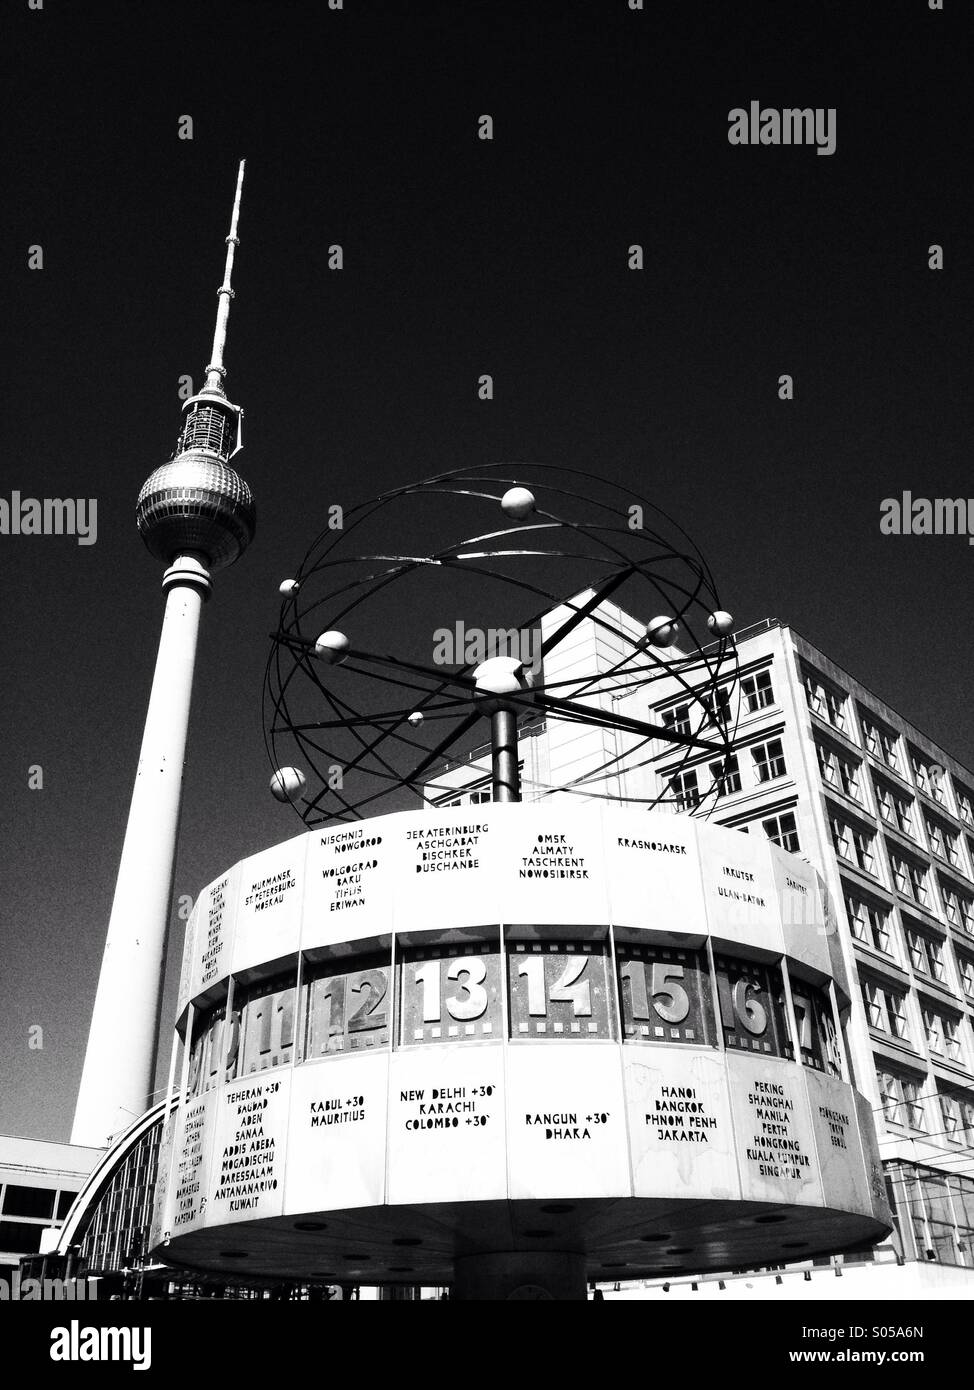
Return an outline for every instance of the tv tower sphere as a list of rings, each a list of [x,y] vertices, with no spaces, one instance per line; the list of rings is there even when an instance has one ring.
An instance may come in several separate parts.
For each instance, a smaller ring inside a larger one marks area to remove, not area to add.
[[[152,555],[168,565],[181,553],[194,552],[204,555],[212,572],[234,564],[253,539],[256,519],[254,499],[250,487],[231,466],[209,454],[191,450],[157,468],[148,478],[139,494],[136,517],[139,531]]]

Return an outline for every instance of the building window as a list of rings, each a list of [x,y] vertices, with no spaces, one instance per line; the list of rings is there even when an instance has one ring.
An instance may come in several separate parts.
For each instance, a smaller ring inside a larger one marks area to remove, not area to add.
[[[928,1041],[934,1050],[939,1052],[954,1061],[960,1060],[960,1043],[957,1020],[945,1015],[937,1015],[934,1021],[934,1040],[939,1039],[939,1047],[934,1047],[928,1031]]]
[[[947,979],[943,945],[940,941],[910,930],[907,934],[911,961],[915,970],[941,983],[945,983]]]
[[[856,766],[844,758],[837,758],[841,790],[845,795],[852,799],[859,801],[860,796],[858,770]]]
[[[930,976],[939,982],[946,983],[947,975],[944,960],[944,950],[943,945],[940,941],[933,938],[925,938]]]
[[[730,688],[726,686],[718,687],[710,694],[701,694],[699,698],[701,703],[706,709],[711,723],[715,725],[722,723],[729,723],[731,719]]]
[[[905,995],[888,989],[885,993],[890,1034],[901,1040],[909,1042],[909,1033],[907,1020]]]
[[[932,1052],[943,1054],[945,1050],[942,1023],[940,1017],[935,1013],[925,1009],[923,1013],[924,1024],[928,1046]]]
[[[831,823],[833,844],[837,854],[867,872],[872,873],[874,869],[874,858],[872,846],[873,837],[867,832],[853,828],[843,821],[833,817]]]
[[[763,783],[785,775],[786,769],[781,739],[773,739],[766,744],[758,745],[751,749],[758,782]]]
[[[795,815],[792,811],[762,820],[762,826],[768,839],[780,847],[790,852],[796,853],[800,851],[800,846]]]
[[[880,756],[887,766],[894,770],[899,770],[898,737],[885,731],[879,731]]]
[[[929,817],[924,817],[925,825],[930,846],[933,852],[942,858],[946,858],[944,839],[942,827],[936,822],[932,821]]]
[[[807,703],[810,710],[821,717],[825,718],[825,695],[822,686],[810,675],[806,675],[804,681]]]
[[[729,755],[725,760],[714,762],[709,765],[712,778],[719,797],[741,791],[741,780],[738,759],[737,755]]]
[[[974,959],[962,955],[958,952],[958,961],[962,985],[965,993],[974,999]]]
[[[774,696],[770,671],[761,671],[742,680],[741,685],[748,713],[755,713],[774,704]]]
[[[932,763],[930,770],[931,793],[935,801],[942,805],[946,805],[946,795],[944,773],[943,769]]]
[[[927,901],[926,870],[916,864],[908,863],[908,871],[912,895],[917,903],[925,905]]]
[[[481,783],[477,783],[451,798],[437,803],[438,807],[445,808],[455,808],[467,805],[476,805],[490,803],[492,799],[492,788],[490,780]],[[523,763],[518,766],[523,769]]]
[[[846,900],[847,914],[850,926],[850,930],[854,939],[867,944],[872,944],[867,923],[865,905],[852,897],[847,895]]]
[[[852,799],[861,801],[858,766],[834,750],[826,748],[823,744],[817,744],[817,751],[820,769],[823,781]]]
[[[974,826],[974,794],[962,787],[956,786],[957,801],[960,818],[970,825]]]
[[[862,984],[862,996],[867,1019],[870,1027],[879,1031],[887,1032],[883,993],[879,986],[872,981],[864,980]]]
[[[876,725],[870,721],[863,719],[862,724],[867,751],[891,769],[899,773],[901,764],[898,749],[899,737],[893,733]]]
[[[926,974],[926,954],[924,948],[923,939],[919,933],[908,930],[907,937],[908,949],[912,966],[916,971]]]
[[[453,808],[465,805],[475,805],[487,803],[493,799],[489,789],[474,790],[466,795],[458,797],[443,803],[445,807]]]
[[[932,852],[954,866],[958,866],[957,837],[945,826],[939,822],[929,817],[925,817],[927,833]]]
[[[831,787],[836,787],[838,783],[837,760],[835,753],[820,743],[816,743],[816,749],[822,780]]]
[[[888,955],[894,955],[889,921],[889,912],[869,906],[867,910],[874,945],[877,950]]]
[[[675,733],[688,737],[691,733],[690,710],[689,703],[683,703],[663,712],[662,717],[663,727]]]
[[[904,1080],[890,1073],[879,1071],[877,1075],[883,1112],[887,1121],[899,1124],[905,1123],[917,1130],[924,1130],[922,1102],[920,1098],[920,1085],[917,1081]]]
[[[959,1102],[952,1096],[941,1092],[939,1098],[944,1132],[947,1137],[959,1142],[963,1137],[959,1132],[962,1123],[962,1119]]]
[[[872,946],[878,951],[889,956],[894,955],[889,918],[889,913],[885,910],[865,903],[849,895],[846,900],[851,932],[856,940]]]
[[[941,889],[943,896],[943,909],[948,917],[948,921],[954,924],[969,935],[974,935],[974,899],[969,898],[962,892],[957,892],[955,888],[948,888],[942,882]]]
[[[927,899],[926,870],[921,866],[891,855],[891,864],[895,888],[905,896],[911,896],[919,905],[926,905]]]
[[[861,830],[854,830],[852,836],[856,862],[865,872],[872,873],[874,869],[874,858],[872,848],[872,836]]]
[[[851,862],[853,858],[852,837],[851,827],[836,818],[831,818],[830,822],[834,849],[839,856]]]
[[[910,756],[915,780],[919,789],[934,800],[941,804],[945,804],[945,797],[943,769],[915,752]]]
[[[892,1074],[878,1071],[877,1076],[883,1113],[886,1120],[895,1123],[903,1123],[903,1116],[901,1112],[904,1102],[903,1086],[899,1078]]]
[[[912,1128],[923,1131],[924,1123],[922,1103],[920,1099],[920,1084],[915,1081],[903,1081],[902,1086],[904,1104],[906,1112],[907,1123]]]
[[[883,783],[878,780],[875,784],[880,815],[884,821],[908,836],[915,837],[911,804]]]
[[[845,714],[846,696],[839,691],[824,684],[810,674],[806,674],[805,679],[806,700],[813,713],[826,720],[836,729],[844,731],[846,727],[846,718]]]
[[[698,777],[696,769],[692,769],[670,778],[669,786],[677,805],[683,811],[690,811],[698,806],[701,800],[698,785]]]
[[[49,1219],[53,1217],[56,1190],[29,1186],[15,1186],[7,1184],[3,1204],[3,1216],[8,1217],[42,1218]]]
[[[826,716],[833,727],[843,732],[846,726],[845,711],[845,697],[837,692],[827,689],[825,692]]]
[[[18,1222],[1,1220],[0,1225],[0,1249],[19,1254],[35,1254],[39,1252],[40,1240],[44,1227],[41,1223]]]
[[[915,833],[912,810],[910,803],[894,795],[893,802],[895,821],[896,825],[900,832],[913,837]]]
[[[934,1260],[946,1265],[972,1267],[974,1243],[974,1181],[963,1172],[938,1171],[930,1167],[897,1162],[888,1169],[886,1181],[898,1212],[896,1222],[898,1254],[908,1251],[923,1259]],[[940,1104],[946,1127],[949,1110]],[[959,1140],[961,1131],[957,1128],[949,1137]],[[959,1108],[963,1117],[966,1103],[962,1101]]]

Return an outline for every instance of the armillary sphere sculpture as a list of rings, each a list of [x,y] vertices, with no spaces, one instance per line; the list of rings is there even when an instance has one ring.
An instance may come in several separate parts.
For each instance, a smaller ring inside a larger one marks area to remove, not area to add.
[[[722,609],[708,565],[685,531],[659,508],[631,490],[575,469],[532,463],[496,463],[448,472],[403,486],[347,509],[330,507],[329,526],[319,535],[294,574],[281,584],[282,605],[264,680],[264,726],[275,797],[293,804],[308,828],[409,805],[409,793],[430,800],[458,790],[456,780],[442,781],[443,769],[466,757],[480,721],[489,719],[493,800],[521,800],[517,734],[548,720],[609,732],[598,756],[573,778],[525,778],[524,795],[535,800],[557,793],[655,805],[680,799],[678,769],[702,752],[726,768],[737,718],[727,696],[738,667],[730,614]],[[585,623],[594,625],[601,653],[597,668],[581,671],[562,660],[574,633]],[[651,722],[652,686],[663,679],[686,696],[680,720]],[[632,775],[659,756],[659,740],[680,754],[661,790],[644,777],[632,795]],[[614,706],[641,691],[646,718],[621,714]],[[469,514],[463,538],[444,544],[432,540]],[[720,776],[697,807],[705,813],[720,784]]]

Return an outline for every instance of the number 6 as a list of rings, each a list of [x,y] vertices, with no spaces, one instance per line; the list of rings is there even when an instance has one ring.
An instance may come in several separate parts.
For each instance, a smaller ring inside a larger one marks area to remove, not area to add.
[[[735,1014],[743,1027],[753,1035],[759,1035],[765,1032],[767,1024],[767,1014],[764,1008],[757,1000],[748,998],[747,990],[752,989],[758,990],[760,986],[750,979],[739,978],[734,985],[732,995]]]

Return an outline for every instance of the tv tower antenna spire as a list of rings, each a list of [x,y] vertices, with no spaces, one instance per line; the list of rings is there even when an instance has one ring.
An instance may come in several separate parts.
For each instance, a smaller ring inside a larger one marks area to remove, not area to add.
[[[224,395],[223,382],[226,372],[224,357],[231,300],[235,297],[231,284],[235,249],[239,243],[237,232],[246,160],[240,160],[229,235],[226,239],[227,250],[223,282],[218,292],[219,303],[210,360],[206,368],[206,383],[203,391]]]
[[[99,1147],[145,1112],[152,1088],[173,882],[185,750],[201,609],[211,592],[211,574],[234,563],[249,545],[255,533],[255,506],[250,488],[229,462],[242,449],[241,409],[226,398],[224,360],[244,170],[240,162],[210,361],[202,390],[185,402],[183,423],[173,457],[150,475],[138,496],[137,526],[150,553],[164,564],[165,613],[73,1126],[72,1143]]]

